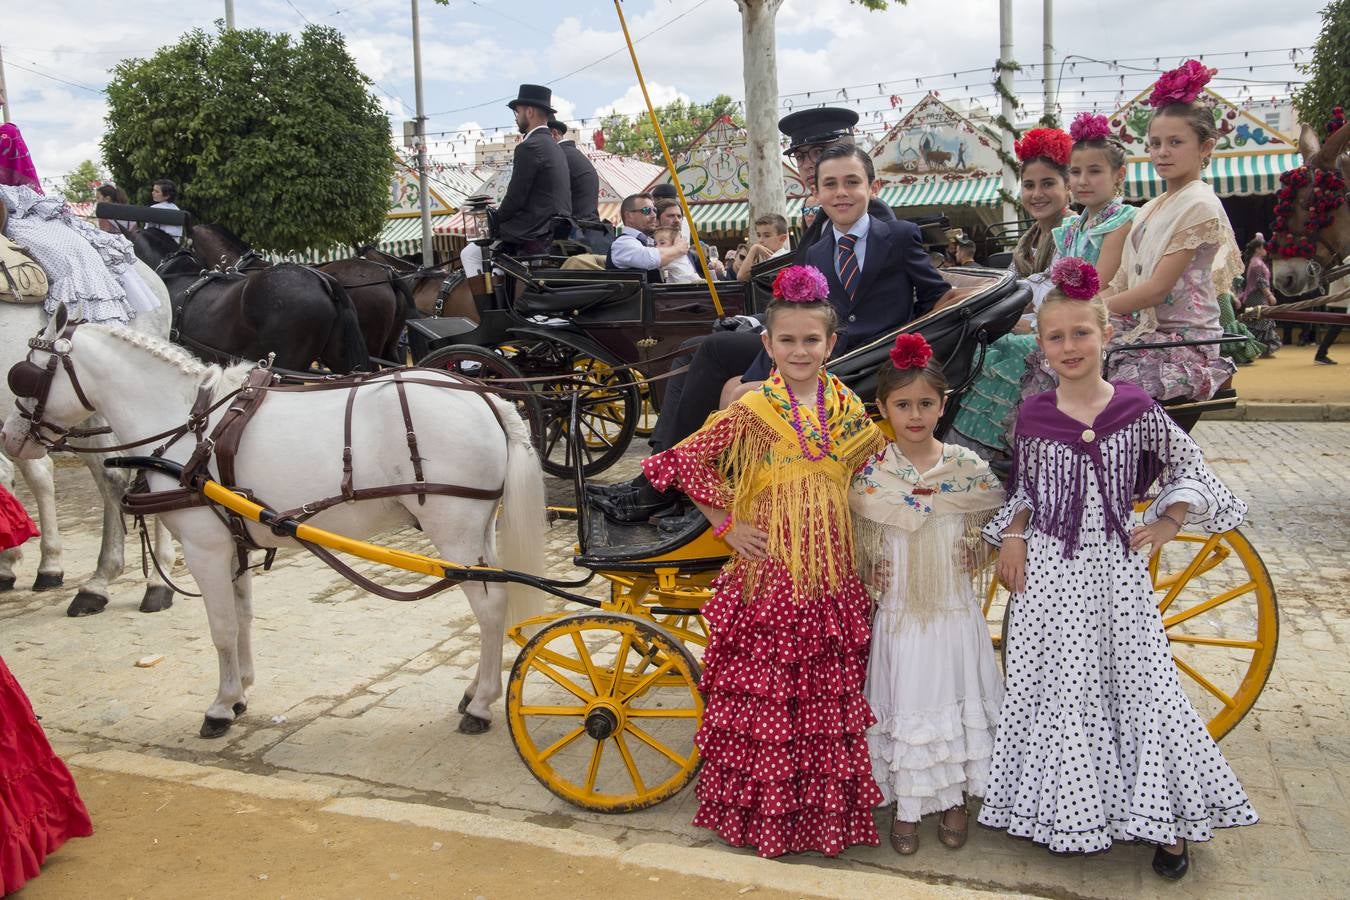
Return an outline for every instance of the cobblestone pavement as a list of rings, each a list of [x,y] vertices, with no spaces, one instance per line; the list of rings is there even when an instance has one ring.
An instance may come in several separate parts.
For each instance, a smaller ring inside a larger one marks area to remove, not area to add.
[[[459,735],[454,707],[472,673],[478,638],[465,598],[458,590],[411,605],[379,600],[344,583],[307,555],[291,552],[255,583],[257,683],[247,713],[225,738],[206,742],[195,735],[216,683],[216,660],[200,603],[181,597],[170,611],[139,615],[140,579],[127,575],[115,584],[113,603],[98,617],[70,620],[63,615],[72,587],[53,593],[14,592],[0,596],[0,648],[63,751],[120,749],[289,779],[337,784],[343,793],[404,799],[605,836],[621,843],[717,844],[689,825],[695,800],[691,789],[650,810],[610,816],[588,813],[555,797],[533,779],[518,758],[500,712],[490,732],[480,736]],[[886,849],[853,849],[835,861],[809,855],[784,863],[903,873],[926,880],[1056,896],[1327,896],[1350,878],[1350,811],[1350,599],[1350,464],[1345,460],[1350,424],[1215,422],[1196,430],[1214,466],[1252,509],[1246,532],[1260,552],[1279,591],[1281,636],[1277,665],[1253,712],[1221,744],[1262,816],[1259,826],[1223,832],[1193,853],[1192,874],[1178,885],[1164,884],[1147,869],[1152,848],[1124,845],[1099,858],[1063,858],[976,827],[966,849],[956,854],[938,845],[932,823],[925,823],[924,848],[906,860]],[[93,567],[99,519],[94,490],[82,468],[58,467],[59,503],[67,538],[68,584],[73,586]],[[561,521],[550,532],[550,550],[557,572],[569,572],[573,525]],[[403,532],[383,539],[392,546],[421,548],[419,535]],[[150,653],[166,656],[158,666],[137,669],[132,663]],[[35,548],[21,569],[20,585],[29,583],[36,563]],[[632,473],[638,457],[632,452],[612,474]],[[413,583],[413,576],[384,572],[385,583]],[[560,482],[550,487],[556,499],[570,496]],[[140,558],[129,540],[128,561]]]

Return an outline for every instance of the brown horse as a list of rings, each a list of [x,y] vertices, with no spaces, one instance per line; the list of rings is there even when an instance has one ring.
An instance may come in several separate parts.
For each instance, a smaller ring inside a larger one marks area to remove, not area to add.
[[[424,315],[465,317],[477,322],[480,316],[473,295],[487,293],[485,276],[480,275],[465,279],[456,275],[448,264],[429,268],[418,267],[400,258],[383,252],[370,246],[361,249],[361,258],[388,265],[409,280],[415,308]],[[448,283],[449,289],[438,312],[437,308],[441,293]]]
[[[324,264],[314,268],[335,278],[345,289],[355,309],[369,356],[393,363],[397,361],[398,345],[406,320],[416,316],[412,294],[405,281],[388,266],[358,257]],[[194,255],[204,267],[252,271],[273,265],[252,251],[248,245],[222,225],[198,225],[191,230]]]
[[[1344,268],[1343,263],[1350,254],[1350,197],[1336,209],[1329,224],[1313,231],[1308,230],[1309,208],[1315,188],[1310,184],[1297,191],[1286,220],[1286,231],[1277,237],[1282,241],[1309,237],[1314,245],[1314,258],[1275,258],[1272,263],[1272,282],[1275,289],[1286,296],[1293,297],[1314,290],[1320,281],[1327,282],[1336,279],[1335,270]],[[1350,177],[1350,124],[1345,124],[1328,137],[1325,144],[1321,144],[1314,129],[1307,125],[1303,126],[1299,144],[1306,168],[1312,173],[1319,171],[1336,172],[1349,183]]]

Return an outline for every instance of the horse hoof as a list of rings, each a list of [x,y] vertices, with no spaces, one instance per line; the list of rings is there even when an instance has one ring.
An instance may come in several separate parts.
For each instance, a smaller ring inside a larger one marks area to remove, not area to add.
[[[154,613],[173,607],[173,593],[171,589],[162,585],[153,585],[148,587],[139,607],[139,611],[143,613]]]
[[[490,728],[491,724],[491,720],[478,717],[470,713],[464,713],[458,727],[459,732],[465,734],[481,734],[487,732]]]
[[[469,705],[472,700],[472,696],[466,693],[461,699],[456,710],[462,715],[466,713]]]
[[[240,701],[233,704],[232,709],[236,717],[242,715],[247,709],[247,701]]]
[[[70,603],[66,612],[69,617],[80,617],[94,615],[102,612],[108,603],[108,597],[81,590]]]
[[[6,577],[0,578],[0,592],[7,592],[13,590],[16,584],[16,577],[11,575]]]
[[[234,720],[228,719],[205,716],[199,733],[202,738],[210,739],[219,737],[223,735],[228,731]]]
[[[63,573],[38,573],[32,587],[32,591],[43,591],[53,589],[62,586],[64,578]]]

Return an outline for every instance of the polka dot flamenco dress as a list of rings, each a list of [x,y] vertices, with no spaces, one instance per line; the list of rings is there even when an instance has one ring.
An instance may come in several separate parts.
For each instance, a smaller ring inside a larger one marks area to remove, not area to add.
[[[1206,842],[1214,829],[1256,823],[1257,817],[1236,777],[1182,690],[1147,570],[1147,553],[1127,549],[1132,502],[1153,484],[1158,496],[1143,516],[1153,522],[1172,502],[1189,502],[1189,524],[1216,534],[1238,526],[1247,509],[1206,467],[1199,449],[1139,387],[1117,382],[1114,398],[1089,429],[1057,410],[1054,391],[1027,398],[1018,417],[1015,466],[1004,507],[984,531],[995,544],[1020,509],[1031,509],[1025,590],[1013,596],[1006,657],[1006,697],[1000,713],[989,783],[978,821],[1061,852],[1097,853],[1119,840],[1172,844],[1178,839]]]
[[[852,844],[879,845],[872,810],[882,799],[872,776],[865,731],[875,721],[863,696],[869,638],[868,596],[854,573],[846,487],[854,470],[884,445],[853,394],[831,378],[829,425],[834,447],[824,460],[807,462],[771,383],[710,420],[702,431],[643,464],[646,476],[659,490],[675,485],[700,503],[731,510],[737,521],[751,521],[769,534],[769,558],[755,562],[735,555],[713,584],[714,597],[702,608],[711,633],[700,686],[706,697],[705,713],[695,740],[704,760],[697,787],[699,806],[693,824],[713,830],[733,846],[753,846],[763,858],[812,850],[834,856]],[[805,402],[800,409],[813,450],[818,445],[819,429]]]

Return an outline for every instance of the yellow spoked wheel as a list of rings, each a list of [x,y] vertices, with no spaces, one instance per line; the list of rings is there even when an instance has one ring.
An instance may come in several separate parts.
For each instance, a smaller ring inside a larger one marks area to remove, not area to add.
[[[1234,728],[1255,703],[1272,670],[1278,643],[1278,610],[1274,588],[1265,565],[1247,538],[1238,530],[1216,535],[1183,532],[1165,545],[1150,569],[1159,608],[1184,689],[1217,741]],[[985,600],[986,619],[1001,623],[994,645],[1006,648],[1008,591],[993,580]]]
[[[703,700],[698,688],[699,665],[679,641],[649,620],[619,613],[589,612],[556,619],[527,642],[512,667],[507,694],[508,728],[517,751],[536,779],[555,795],[584,808],[600,812],[626,812],[653,806],[678,793],[696,774],[700,761],[693,739],[703,712]]]

